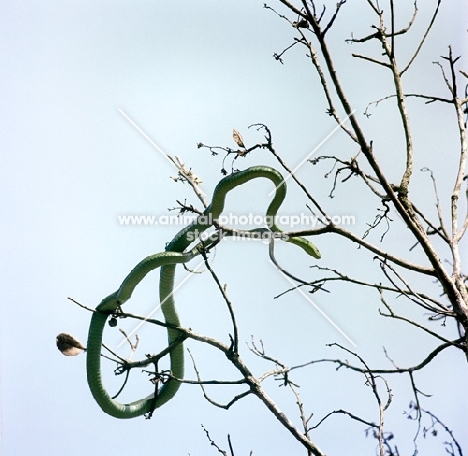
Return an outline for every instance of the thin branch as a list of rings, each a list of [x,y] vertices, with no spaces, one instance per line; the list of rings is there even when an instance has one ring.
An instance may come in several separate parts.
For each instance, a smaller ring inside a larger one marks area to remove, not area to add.
[[[339,11],[344,4],[345,4],[347,0],[340,0],[335,6],[335,11],[330,20],[323,30],[322,35],[325,36],[326,34],[333,25],[338,15]]]
[[[313,415],[314,414],[310,414],[307,418],[306,416],[303,402],[302,401],[298,390],[295,386],[290,383],[289,386],[295,397],[297,406],[298,406],[300,417],[304,431],[304,433],[308,438],[310,429],[309,427],[309,423]]]
[[[309,192],[305,185],[301,182],[298,179],[291,169],[275,150],[272,143],[271,134],[270,130],[263,124],[255,124],[251,126],[257,126],[266,130],[266,135],[267,143],[265,146],[273,155],[278,161],[281,165],[291,176],[296,183],[298,185],[308,198],[325,218],[330,218],[326,213],[321,207],[318,202]]]
[[[297,8],[288,0],[278,0],[282,3],[289,9],[298,15],[303,18],[306,18],[306,16],[301,10]],[[267,8],[267,6],[268,5],[264,4],[264,7]]]
[[[320,79],[321,84],[328,104],[328,108],[327,113],[335,119],[336,123],[340,125],[340,127],[354,142],[358,143],[357,137],[353,134],[352,130],[345,126],[344,123],[340,117],[334,103],[333,98],[328,87],[327,80],[323,71],[321,67],[319,59],[316,51],[313,46],[311,42],[308,41],[303,33],[301,32],[303,38],[303,42],[307,47],[309,51],[309,56],[315,68]]]
[[[432,302],[436,303],[439,308],[435,308],[430,304],[416,292],[415,292],[404,278],[390,265],[385,261],[379,259],[381,269],[387,278],[394,287],[399,290],[402,295],[406,297],[411,301],[427,310],[437,313],[442,313],[446,315],[455,316],[454,312],[449,308],[442,304],[432,300]],[[390,270],[405,287],[404,289],[397,285],[395,281],[392,279],[388,273],[387,268]]]
[[[337,364],[339,368],[344,367],[357,372],[363,373],[384,374],[398,374],[406,372],[412,372],[420,370],[430,363],[437,355],[447,348],[452,347],[463,348],[464,337],[459,338],[459,339],[442,344],[437,347],[431,352],[418,364],[407,368],[385,369],[363,369],[348,363],[339,359],[323,359],[315,360],[299,365],[291,367],[291,370],[302,368],[306,366],[324,362]],[[329,346],[336,346],[343,349],[345,348],[335,342],[331,344],[326,344]]]
[[[326,267],[322,267],[318,265],[313,265],[309,267],[322,271],[328,271],[334,273],[337,277],[324,277],[320,278],[315,281],[306,284],[310,286],[317,286],[315,282],[326,283],[332,281],[339,281],[348,282],[359,286],[377,289],[379,292],[386,291],[399,294],[403,294],[401,287],[394,286],[392,287],[384,285],[381,283],[372,283],[351,277],[335,269]],[[435,299],[423,293],[417,292],[413,292],[410,288],[405,291],[411,295],[416,296],[425,301],[429,301],[439,308],[446,309],[444,305]]]
[[[380,299],[389,312],[388,314],[387,314],[379,310],[379,314],[383,316],[396,319],[401,320],[424,331],[434,337],[446,343],[452,344],[452,342],[437,333],[422,325],[421,325],[410,319],[396,314],[391,307],[386,301],[381,293]],[[463,346],[457,345],[458,348],[463,349]]]
[[[347,170],[349,172],[348,176],[342,179],[341,183],[348,181],[353,176],[357,176],[361,178],[364,183],[378,198],[382,199],[386,197],[386,195],[380,192],[373,184],[380,184],[377,178],[364,172],[360,167],[358,161],[358,156],[361,151],[360,151],[348,161],[343,160],[335,156],[322,155],[308,161],[313,165],[315,165],[322,160],[332,159],[335,162],[331,170],[323,176],[327,179],[333,171],[334,173],[334,180],[332,189],[329,194],[329,198],[334,198],[334,193],[337,186],[338,175],[342,172]],[[343,166],[335,170],[336,166],[339,162]]]
[[[436,276],[436,273],[433,268],[426,267],[411,263],[401,258],[395,256],[362,239],[353,233],[339,226],[330,223],[324,227],[311,230],[305,230],[289,232],[288,235],[293,236],[303,236],[318,235],[326,233],[335,233],[351,240],[367,250],[375,254],[392,262],[397,265],[409,270],[415,271],[430,276]]]
[[[423,409],[419,409],[424,413],[425,413],[430,416],[433,421],[433,422],[438,424],[449,434],[457,449],[458,454],[459,456],[463,456],[462,448],[455,438],[452,431],[435,415],[429,411]],[[443,443],[447,444],[447,441]],[[455,456],[454,453],[452,454]],[[432,428],[434,427],[433,425]]]
[[[200,200],[205,208],[209,205],[208,204],[204,195],[199,186],[202,182],[200,178],[195,174],[194,174],[192,170],[187,168],[183,162],[181,162],[180,158],[176,156],[174,157],[167,155],[169,159],[173,162],[177,169],[180,176],[172,179],[177,182],[179,180],[189,183],[199,200]]]
[[[206,253],[203,249],[201,253],[203,257],[205,265],[207,269],[210,273],[216,284],[228,308],[231,320],[233,326],[232,349],[234,353],[238,353],[238,330],[233,307],[231,302],[227,294],[226,289],[226,285],[222,286],[219,279],[217,275],[214,271],[209,263]]]
[[[438,2],[435,11],[429,24],[417,48],[415,52],[404,69],[400,72],[400,76],[404,74],[410,67],[411,65],[414,61],[422,48],[429,33],[431,29],[434,24],[439,11],[439,7],[442,0],[438,0]],[[414,17],[415,17],[417,9],[416,5],[416,1],[415,4],[415,12]]]
[[[387,68],[391,68],[391,64],[376,59],[371,57],[355,53],[352,53],[352,56],[356,58],[359,58],[363,60],[368,61],[375,64],[380,65]]]
[[[347,411],[341,409],[339,410],[335,410],[326,414],[317,424],[309,428],[309,430],[313,430],[317,428],[327,419],[332,416],[336,414],[344,414],[348,416],[352,419],[364,424],[365,424],[370,427],[377,428],[378,430],[378,425],[372,422],[370,422],[359,417]]]
[[[202,425],[202,427],[205,432],[206,436],[210,443],[210,445],[215,447],[218,451],[218,452],[224,456],[228,456],[227,452],[221,449],[216,443],[210,436],[208,430]],[[230,448],[230,452],[231,456],[234,456],[234,454],[229,434],[228,435],[228,443]]]

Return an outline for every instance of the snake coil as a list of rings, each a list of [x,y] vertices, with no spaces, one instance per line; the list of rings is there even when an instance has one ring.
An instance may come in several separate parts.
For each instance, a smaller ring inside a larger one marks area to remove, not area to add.
[[[165,251],[148,257],[137,264],[124,280],[118,290],[102,300],[94,312],[90,323],[87,346],[87,379],[92,395],[104,412],[114,417],[126,419],[136,417],[151,412],[171,399],[180,387],[180,383],[171,379],[162,385],[156,395],[152,394],[145,398],[124,405],[111,398],[103,384],[101,370],[101,351],[103,331],[108,317],[117,311],[130,298],[135,288],[149,272],[160,267],[160,278],[159,291],[161,306],[166,323],[177,326],[181,326],[175,306],[173,294],[175,269],[177,264],[188,262],[201,252],[197,247],[185,252],[195,238],[196,239],[219,218],[223,210],[226,196],[233,189],[253,179],[260,178],[267,178],[276,186],[276,192],[266,212],[269,228],[274,234],[283,232],[276,224],[276,214],[286,195],[286,185],[281,174],[275,169],[265,166],[256,166],[232,174],[222,179],[215,188],[211,202],[202,215],[198,217],[189,225],[181,230],[167,246]],[[184,357],[183,344],[175,344],[170,353],[170,366],[172,375],[176,378],[182,379],[184,375]],[[321,258],[318,249],[308,240],[298,237],[284,239],[298,246],[315,258]],[[169,346],[177,339],[180,333],[175,329],[167,328]]]

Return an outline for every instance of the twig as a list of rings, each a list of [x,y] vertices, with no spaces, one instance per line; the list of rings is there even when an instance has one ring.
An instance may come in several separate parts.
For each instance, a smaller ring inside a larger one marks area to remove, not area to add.
[[[226,285],[222,286],[217,275],[214,271],[209,263],[205,250],[202,250],[201,253],[203,257],[206,267],[210,273],[216,284],[228,308],[231,320],[233,326],[232,347],[233,352],[237,354],[238,352],[238,330],[233,307],[231,302],[227,294],[226,289]]]
[[[386,369],[363,369],[346,362],[339,359],[322,359],[314,360],[289,368],[292,370],[302,368],[306,366],[324,362],[337,364],[338,368],[343,367],[357,372],[364,373],[372,372],[374,374],[398,374],[408,372],[414,372],[420,370],[430,363],[437,355],[447,348],[455,346],[455,347],[459,348],[463,346],[464,336],[456,340],[441,344],[428,354],[424,360],[417,364],[408,368]],[[336,346],[340,348],[344,348],[335,342],[331,344],[326,344],[329,346]]]
[[[237,381],[232,381],[228,382],[224,381],[202,381],[202,380],[194,359],[189,349],[188,351],[191,358],[194,370],[196,374],[198,380],[197,382],[191,381],[181,380],[182,384],[183,383],[199,384],[203,392],[204,398],[211,404],[219,408],[227,410],[235,403],[239,400],[251,394],[251,391],[249,390],[235,396],[226,404],[222,404],[210,398],[206,392],[204,385],[209,384],[227,384],[231,385],[236,384],[247,384],[248,382],[245,378],[241,380]]]
[[[202,182],[200,178],[192,172],[192,170],[187,168],[183,162],[181,162],[180,158],[176,156],[174,157],[167,155],[169,159],[173,162],[177,169],[180,176],[172,179],[175,181],[180,180],[184,182],[188,182],[194,191],[199,200],[200,200],[205,208],[209,205],[208,204],[203,193],[199,187]]]

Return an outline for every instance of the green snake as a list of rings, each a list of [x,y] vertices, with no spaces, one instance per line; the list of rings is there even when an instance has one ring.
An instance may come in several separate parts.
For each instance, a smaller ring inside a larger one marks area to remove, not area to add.
[[[176,309],[173,294],[175,269],[177,264],[185,263],[200,254],[200,243],[190,250],[185,251],[200,235],[217,221],[223,210],[227,194],[235,188],[257,178],[267,178],[276,186],[276,192],[266,212],[269,230],[274,233],[284,233],[276,224],[276,214],[286,195],[286,185],[282,176],[277,170],[266,166],[256,166],[232,174],[222,179],[215,188],[211,203],[191,224],[179,231],[163,252],[149,256],[140,262],[126,277],[118,290],[102,300],[93,313],[90,324],[87,345],[87,379],[92,395],[104,412],[117,418],[133,418],[150,412],[172,399],[180,386],[180,382],[171,378],[163,384],[156,393],[128,404],[123,404],[111,398],[103,384],[101,370],[101,356],[102,338],[105,324],[109,316],[116,313],[125,302],[130,299],[134,289],[151,270],[161,267],[159,290],[161,307],[166,323],[176,326],[181,326]],[[184,375],[184,357],[183,344],[174,344],[170,354],[170,368],[172,376],[181,380]],[[299,246],[314,258],[320,258],[320,253],[313,243],[303,238],[283,236],[281,239]],[[167,327],[169,345],[175,342],[181,334],[177,330]]]

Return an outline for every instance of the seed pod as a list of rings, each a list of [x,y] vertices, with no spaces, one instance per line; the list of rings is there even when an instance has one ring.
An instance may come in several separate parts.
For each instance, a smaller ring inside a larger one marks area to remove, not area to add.
[[[242,136],[241,135],[237,130],[233,129],[233,138],[237,145],[240,147],[245,149],[245,147]]]

